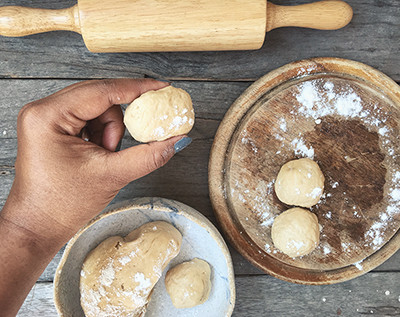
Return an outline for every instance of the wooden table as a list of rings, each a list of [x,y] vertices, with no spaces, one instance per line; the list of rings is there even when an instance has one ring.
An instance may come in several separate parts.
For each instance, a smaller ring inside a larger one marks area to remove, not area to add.
[[[293,28],[275,30],[267,35],[266,44],[258,51],[179,53],[91,54],[85,47],[80,35],[67,32],[56,32],[36,35],[24,38],[0,38],[0,90],[2,94],[0,109],[2,116],[0,123],[0,206],[4,205],[14,177],[14,164],[17,146],[16,131],[16,120],[19,109],[28,102],[43,97],[77,81],[96,78],[135,77],[152,77],[172,81],[174,86],[186,89],[192,96],[196,113],[196,124],[190,135],[193,139],[192,145],[177,155],[165,167],[129,185],[120,192],[115,201],[141,196],[159,196],[175,199],[194,207],[216,223],[208,195],[207,168],[209,153],[214,135],[223,116],[234,100],[255,80],[269,71],[294,60],[319,56],[331,56],[353,59],[373,66],[400,82],[400,2],[396,0],[347,0],[354,8],[354,18],[350,25],[341,30],[328,32]],[[252,266],[231,248],[236,276],[237,299],[234,316],[355,316],[359,315],[400,316],[400,252],[378,268],[352,281],[330,286],[310,286],[296,285],[281,281],[264,274]],[[61,255],[62,249],[44,272],[29,295],[18,316],[56,316],[52,295],[52,284],[54,272]],[[3,0],[0,5],[19,5],[52,8],[64,8],[74,4],[74,0],[38,0],[33,2],[26,0]],[[126,147],[132,144],[131,138],[126,135],[121,146]],[[289,4],[304,3],[308,1],[283,1],[274,1],[279,4]]]

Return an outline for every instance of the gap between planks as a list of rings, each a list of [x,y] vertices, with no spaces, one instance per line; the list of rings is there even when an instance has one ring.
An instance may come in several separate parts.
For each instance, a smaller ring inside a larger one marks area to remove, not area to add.
[[[206,78],[174,77],[164,77],[152,76],[144,74],[141,76],[130,77],[132,78],[145,79],[154,79],[163,81],[174,82],[202,82],[229,83],[242,82],[247,83],[256,81],[259,78],[247,78],[239,79],[241,78],[229,79],[225,79],[221,80],[210,78]],[[67,77],[63,78],[47,77],[19,77],[5,76],[1,76],[0,80],[19,80],[26,81],[33,80],[31,81],[42,80],[70,81],[102,80],[106,79],[123,78],[125,77],[96,77],[88,78],[84,77],[78,78],[71,78]]]

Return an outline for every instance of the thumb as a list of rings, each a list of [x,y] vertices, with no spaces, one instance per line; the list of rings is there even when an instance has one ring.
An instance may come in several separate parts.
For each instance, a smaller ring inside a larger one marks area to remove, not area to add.
[[[111,169],[110,173],[120,180],[121,180],[124,186],[132,181],[142,177],[163,166],[177,153],[182,150],[191,143],[192,139],[186,136],[178,136],[159,142],[153,142],[136,146],[117,152],[111,153],[110,158],[111,161],[109,165]]]

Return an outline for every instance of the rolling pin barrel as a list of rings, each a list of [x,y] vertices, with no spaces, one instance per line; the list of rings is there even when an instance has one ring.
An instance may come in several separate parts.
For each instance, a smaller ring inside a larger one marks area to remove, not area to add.
[[[259,49],[263,44],[266,31],[285,26],[296,26],[320,29],[337,29],[343,27],[352,19],[352,8],[342,1],[331,0],[296,6],[277,6],[262,0],[134,0],[78,0],[78,4],[68,9],[51,10],[6,6],[0,8],[0,36],[23,36],[38,33],[59,30],[67,30],[81,33],[89,50],[93,52],[135,52],[241,50]]]
[[[123,0],[103,1],[102,5],[99,5],[99,0],[79,0],[78,4],[80,12],[82,33],[85,43],[91,52],[114,52],[185,51],[238,50],[257,49],[261,47],[265,37],[266,15],[266,0],[260,0],[134,0]]]

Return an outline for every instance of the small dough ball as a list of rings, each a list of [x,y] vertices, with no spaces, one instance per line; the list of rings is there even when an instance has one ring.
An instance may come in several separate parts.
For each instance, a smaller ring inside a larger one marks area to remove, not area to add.
[[[139,317],[144,315],[154,287],[161,276],[162,272],[172,259],[178,255],[181,246],[182,236],[176,228],[168,222],[156,221],[147,223],[133,231],[125,237],[113,236],[105,240],[89,253],[84,261],[81,272],[80,285],[81,305],[86,317],[116,316],[121,317]]]
[[[127,107],[124,117],[124,123],[133,138],[140,142],[162,141],[177,135],[187,134],[192,128],[194,124],[194,112],[190,95],[182,89],[169,86],[162,89],[146,92],[136,99]]]
[[[165,280],[166,289],[170,296],[173,304],[177,308],[190,308],[202,304],[208,299],[211,288],[211,282],[210,278],[211,272],[209,264],[205,261],[197,258],[193,259],[193,260],[179,264],[167,272]]]
[[[275,182],[275,192],[280,201],[286,204],[305,207],[310,207],[318,203],[319,200],[322,195],[324,188],[324,181],[325,179],[317,163],[308,158],[304,158],[300,159],[294,160],[288,162],[281,167]]]
[[[319,243],[319,226],[317,216],[306,209],[300,208],[292,208],[277,216],[275,219],[271,229],[272,240],[276,248],[291,257],[296,257],[308,254],[314,250]]]

